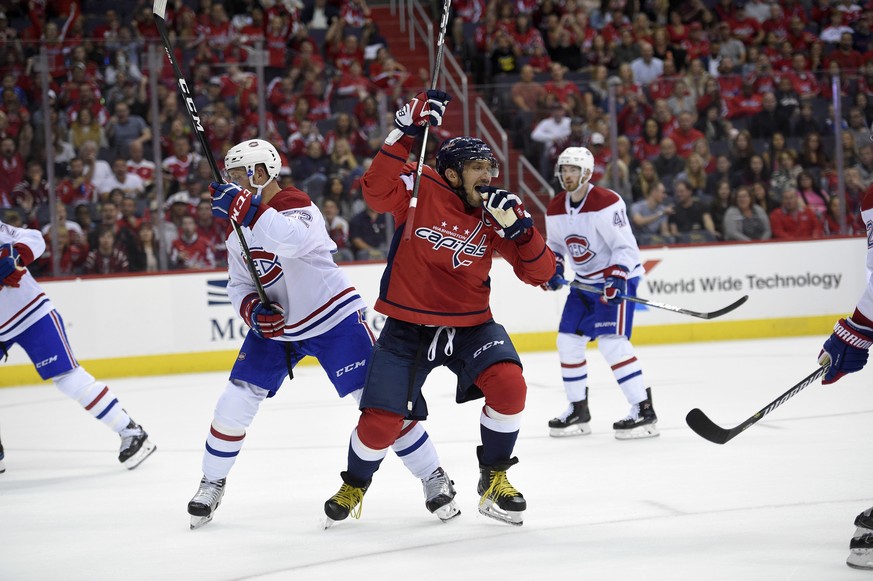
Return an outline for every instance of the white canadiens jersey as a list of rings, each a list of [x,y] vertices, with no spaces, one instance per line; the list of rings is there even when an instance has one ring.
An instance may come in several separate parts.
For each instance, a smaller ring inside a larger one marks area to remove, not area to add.
[[[621,265],[628,269],[630,278],[640,276],[643,272],[640,262],[640,253],[628,220],[625,203],[617,193],[608,189],[587,184],[588,190],[579,207],[571,207],[569,194],[564,191],[554,197],[548,207],[546,219],[547,243],[556,255],[569,257],[564,266],[571,269],[577,281],[590,284],[604,282],[604,270],[614,265]],[[568,271],[564,278],[571,279]]]
[[[20,287],[0,286],[0,342],[8,341],[19,335],[54,309],[53,305],[41,287],[28,271],[20,281]],[[32,254],[34,260],[43,254],[46,247],[43,237],[38,230],[23,229],[11,226],[0,221],[0,245],[10,244],[26,246]]]
[[[866,288],[857,306],[857,310],[870,321],[873,321],[873,191],[866,194],[861,205],[862,214],[861,212],[862,219],[866,227],[867,245],[867,258],[866,263],[868,280]]]
[[[367,306],[342,270],[334,262],[331,254],[337,247],[328,234],[323,216],[307,195],[296,188],[286,188],[273,197],[252,228],[241,228],[263,286],[270,301],[278,303],[285,311],[285,334],[276,340],[297,341],[321,335],[351,314]],[[247,267],[242,257],[241,247],[235,233],[230,229],[227,240],[229,271],[228,295],[238,313],[244,298],[256,291]]]

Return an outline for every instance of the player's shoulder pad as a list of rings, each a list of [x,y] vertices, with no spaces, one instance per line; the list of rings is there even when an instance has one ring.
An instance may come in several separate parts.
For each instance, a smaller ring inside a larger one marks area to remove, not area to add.
[[[598,186],[594,186],[589,190],[587,198],[583,206],[581,211],[586,212],[596,212],[607,208],[620,202],[623,206],[623,200],[617,193],[612,190]]]
[[[549,203],[547,209],[547,216],[559,215],[566,214],[566,203],[567,191],[561,191],[560,193],[556,194]]]

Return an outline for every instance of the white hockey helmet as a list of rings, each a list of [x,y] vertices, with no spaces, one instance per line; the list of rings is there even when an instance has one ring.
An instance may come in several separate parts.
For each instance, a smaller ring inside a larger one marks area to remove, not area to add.
[[[589,181],[592,176],[594,167],[594,158],[592,153],[585,147],[568,147],[558,157],[555,168],[555,173],[558,177],[562,187],[568,191],[568,187],[564,184],[560,169],[565,165],[574,166],[580,168],[581,175],[580,180],[580,187]]]
[[[246,169],[247,174],[251,180],[257,164],[264,164],[270,179],[263,184],[251,184],[255,186],[264,186],[271,180],[278,178],[282,165],[281,159],[275,147],[267,141],[259,139],[254,139],[237,144],[228,151],[225,157],[225,170],[242,167]]]

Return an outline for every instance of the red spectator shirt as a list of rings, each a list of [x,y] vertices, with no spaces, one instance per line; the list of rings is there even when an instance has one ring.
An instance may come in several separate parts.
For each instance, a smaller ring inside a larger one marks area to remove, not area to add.
[[[793,215],[787,214],[782,208],[778,208],[770,213],[770,219],[773,238],[789,239],[796,238],[821,237],[823,233],[823,227],[821,222],[813,211],[808,208],[799,209]]]
[[[25,171],[25,164],[23,159],[20,154],[16,152],[11,158],[0,157],[0,192],[10,196],[16,185],[23,180]]]
[[[200,236],[196,236],[191,240],[186,241],[182,235],[172,242],[170,257],[171,262],[176,268],[197,269],[207,269],[215,266],[215,258],[212,249],[208,240]]]
[[[363,196],[370,207],[379,212],[391,212],[398,227],[388,265],[383,275],[376,310],[391,317],[414,324],[468,327],[485,323],[493,317],[490,308],[490,271],[494,253],[498,252],[513,266],[516,276],[528,284],[538,285],[550,279],[555,270],[555,258],[538,231],[532,227],[528,240],[519,244],[500,237],[481,208],[469,208],[438,174],[428,166],[424,167],[413,225],[405,224],[415,175],[414,166],[406,163],[414,143],[412,138],[402,137],[396,144],[383,146],[362,178]],[[400,240],[405,227],[413,228],[410,240]]]
[[[97,190],[90,181],[84,180],[78,185],[75,185],[71,179],[65,179],[57,185],[57,195],[64,205],[77,205],[83,203],[91,203],[97,201]]]
[[[112,251],[110,255],[104,255],[98,250],[92,250],[88,255],[83,266],[83,272],[86,274],[111,274],[129,271],[129,261],[127,256],[120,250],[116,248]]]
[[[693,151],[694,145],[699,139],[705,139],[704,134],[693,127],[686,132],[684,132],[678,128],[668,135],[675,143],[678,155],[683,158],[687,158]]]

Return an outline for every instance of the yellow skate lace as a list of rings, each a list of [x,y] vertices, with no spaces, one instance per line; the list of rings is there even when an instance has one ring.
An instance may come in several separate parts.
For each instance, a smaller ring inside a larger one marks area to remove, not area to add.
[[[351,486],[344,483],[336,494],[331,499],[341,506],[348,508],[351,516],[356,519],[359,519],[362,511],[362,503],[364,495],[364,489]]]
[[[493,472],[490,485],[481,496],[480,501],[480,507],[488,497],[494,500],[504,497],[520,496],[520,494],[508,480],[505,471]]]

